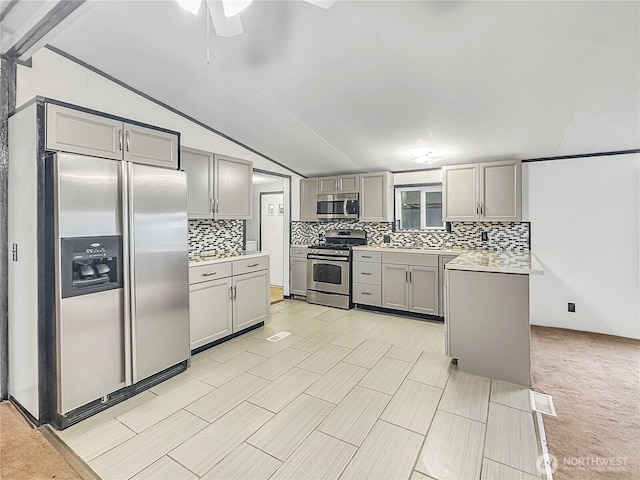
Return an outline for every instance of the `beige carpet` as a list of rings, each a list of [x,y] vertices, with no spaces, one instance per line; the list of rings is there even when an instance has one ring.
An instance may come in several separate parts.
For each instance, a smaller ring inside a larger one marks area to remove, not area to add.
[[[584,480],[605,480],[640,479],[640,341],[611,336],[544,327],[532,327],[532,377],[534,390],[553,395],[558,417],[543,416],[549,451],[558,459],[558,468],[554,475],[555,480],[577,479]]]
[[[75,471],[43,436],[38,430],[32,427],[16,409],[14,405],[8,402],[1,402],[0,407],[0,479],[5,480],[49,479],[68,480],[77,480],[81,478]]]

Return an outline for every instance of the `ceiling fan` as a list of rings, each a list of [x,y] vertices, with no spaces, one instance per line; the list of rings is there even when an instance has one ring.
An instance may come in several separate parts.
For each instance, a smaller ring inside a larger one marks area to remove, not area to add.
[[[211,18],[216,34],[222,37],[232,37],[243,33],[243,27],[239,14],[249,7],[253,0],[204,0],[206,3],[206,8]],[[196,15],[199,11],[202,0],[176,0],[182,8]],[[337,0],[303,0],[306,2],[328,10]]]

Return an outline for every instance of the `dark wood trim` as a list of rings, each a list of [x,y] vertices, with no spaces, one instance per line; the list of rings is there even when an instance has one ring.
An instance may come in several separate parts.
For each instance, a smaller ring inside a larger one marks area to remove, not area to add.
[[[599,152],[580,154],[560,156],[550,157],[535,158],[531,159],[526,159],[522,160],[522,163],[528,163],[548,161],[568,159],[586,158],[591,157],[606,156],[625,155],[629,154],[640,153],[640,149],[634,149],[630,150],[611,151],[605,152]]]
[[[254,168],[252,172],[271,176],[276,176],[278,177],[292,179],[291,175],[284,174],[256,168]]]
[[[306,178],[305,176],[281,163],[262,153],[223,133],[206,124],[155,98],[138,90],[131,86],[99,69],[57,48],[46,44],[45,48],[87,69],[148,100],[186,119],[211,132],[224,138],[273,163],[299,176]]]

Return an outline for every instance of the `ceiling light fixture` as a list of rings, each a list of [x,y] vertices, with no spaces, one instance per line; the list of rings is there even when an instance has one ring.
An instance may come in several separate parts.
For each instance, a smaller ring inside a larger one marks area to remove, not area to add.
[[[202,0],[176,0],[181,7],[191,13],[195,15],[197,15],[200,7],[201,1]]]
[[[433,155],[433,152],[428,152],[421,154],[412,160],[414,163],[425,164],[431,164],[436,162],[442,159],[444,157],[440,157]]]

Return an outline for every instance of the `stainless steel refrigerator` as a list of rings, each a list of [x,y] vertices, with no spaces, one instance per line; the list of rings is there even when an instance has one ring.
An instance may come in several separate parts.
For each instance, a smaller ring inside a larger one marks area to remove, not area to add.
[[[189,358],[188,279],[188,235],[186,175],[180,171],[122,161],[59,153],[54,160],[55,299],[55,331],[57,386],[57,414],[63,417],[93,402],[109,403],[113,393],[159,373]]]

